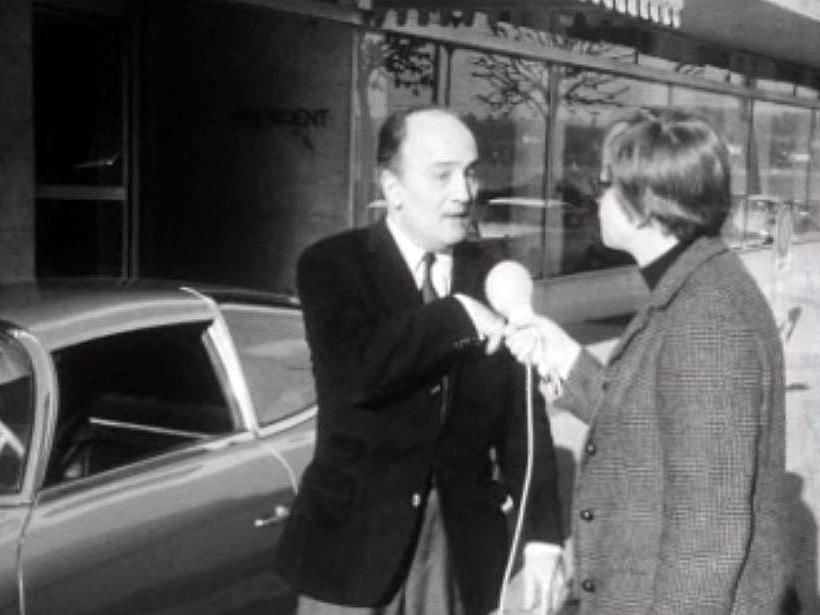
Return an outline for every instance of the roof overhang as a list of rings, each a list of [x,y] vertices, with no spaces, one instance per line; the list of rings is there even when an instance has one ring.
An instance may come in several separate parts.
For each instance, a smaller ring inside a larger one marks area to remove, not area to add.
[[[703,42],[814,68],[820,68],[820,0],[346,0],[356,3],[359,8],[378,12],[396,10],[400,24],[408,13],[416,11],[420,24],[427,23],[430,13],[439,13],[442,24],[455,23],[471,24],[475,13],[485,13],[491,22],[502,21],[538,29],[543,27],[545,14],[551,11],[578,11],[603,17],[608,14],[623,19],[676,30]]]

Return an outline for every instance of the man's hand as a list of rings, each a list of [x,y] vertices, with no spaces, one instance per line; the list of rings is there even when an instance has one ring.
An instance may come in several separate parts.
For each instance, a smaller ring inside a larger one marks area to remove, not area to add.
[[[485,340],[485,353],[492,354],[498,350],[503,342],[505,330],[505,322],[503,318],[480,302],[469,296],[458,293],[453,296],[461,303],[471,320],[479,337]]]
[[[523,585],[521,608],[526,611],[536,613],[540,615],[551,615],[559,612],[567,597],[567,581],[563,561],[561,547],[553,544],[538,542],[528,542],[524,548]]]

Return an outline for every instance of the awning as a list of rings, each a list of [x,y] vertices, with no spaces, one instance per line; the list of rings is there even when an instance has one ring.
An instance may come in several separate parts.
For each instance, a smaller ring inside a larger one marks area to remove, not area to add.
[[[359,8],[379,11],[394,9],[401,14],[411,10],[418,11],[421,23],[427,20],[427,14],[435,12],[441,15],[442,24],[453,20],[471,22],[473,15],[477,12],[485,13],[494,21],[498,19],[520,21],[515,17],[545,9],[557,8],[570,10],[574,8],[592,8],[596,10],[609,11],[673,28],[679,28],[681,24],[681,14],[686,0],[484,0],[356,0]]]

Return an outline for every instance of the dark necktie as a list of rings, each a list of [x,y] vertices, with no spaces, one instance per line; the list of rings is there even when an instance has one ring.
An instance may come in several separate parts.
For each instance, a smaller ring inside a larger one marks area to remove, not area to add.
[[[432,267],[436,258],[436,254],[427,252],[423,255],[423,274],[421,288],[423,303],[427,304],[439,298],[439,296],[432,282]]]
[[[423,257],[423,272],[421,288],[423,303],[427,304],[439,298],[439,296],[432,282],[432,267],[437,255],[430,253],[425,253]],[[447,376],[443,376],[439,384],[434,385],[434,391],[436,388],[441,397],[441,421],[444,421],[446,414],[448,387],[448,381]]]

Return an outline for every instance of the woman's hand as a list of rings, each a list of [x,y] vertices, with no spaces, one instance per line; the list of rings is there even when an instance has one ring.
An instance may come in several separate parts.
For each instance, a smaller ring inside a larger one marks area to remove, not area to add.
[[[508,325],[505,335],[505,342],[512,355],[522,364],[534,366],[543,379],[556,383],[566,379],[581,350],[581,346],[559,326],[547,317],[535,316],[528,323],[521,325]]]

